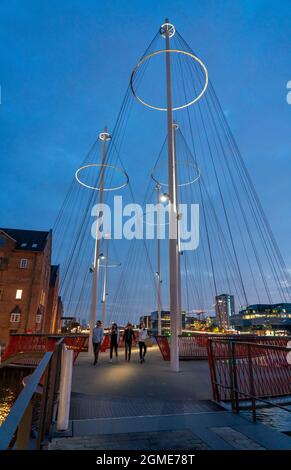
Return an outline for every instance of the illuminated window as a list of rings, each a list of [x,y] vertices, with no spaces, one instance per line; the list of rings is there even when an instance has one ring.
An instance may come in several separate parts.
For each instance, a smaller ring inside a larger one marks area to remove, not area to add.
[[[21,243],[20,247],[23,248],[24,248],[28,245],[26,244],[28,243],[25,242]]]
[[[37,243],[33,243],[32,246],[32,248],[37,248],[38,244]]]
[[[41,314],[37,314],[36,317],[36,323],[39,323],[37,324],[41,323],[42,315]]]
[[[18,313],[11,313],[10,320],[10,322],[15,323],[20,321],[20,314]]]
[[[20,268],[24,269],[28,267],[28,260],[26,259],[21,259],[20,262]]]
[[[22,299],[22,295],[23,291],[22,289],[17,289],[16,292],[16,297],[14,297],[18,300],[21,300]]]

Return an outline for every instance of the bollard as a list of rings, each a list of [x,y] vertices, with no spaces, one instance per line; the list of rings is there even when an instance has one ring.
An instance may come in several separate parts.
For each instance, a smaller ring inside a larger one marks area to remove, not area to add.
[[[71,396],[72,371],[73,365],[73,350],[69,350],[65,347],[62,352],[61,370],[60,385],[60,394],[58,410],[57,421],[57,431],[64,431],[68,429],[69,425],[70,400]]]

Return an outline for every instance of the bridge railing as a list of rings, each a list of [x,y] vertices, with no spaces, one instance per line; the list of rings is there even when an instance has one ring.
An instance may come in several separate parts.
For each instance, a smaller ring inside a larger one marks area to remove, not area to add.
[[[245,335],[241,336],[237,335],[230,335],[206,333],[192,333],[189,335],[179,335],[179,356],[180,360],[208,360],[208,342],[210,339],[217,340],[233,340],[237,342],[245,341],[275,345],[281,345],[286,346],[288,339],[287,337],[261,337],[253,335]],[[166,362],[170,360],[170,346],[171,338],[168,336],[156,336],[156,340],[163,358]]]
[[[62,338],[68,349],[74,349],[74,363],[80,352],[88,350],[88,335],[81,334],[65,335],[64,336],[58,335],[36,334],[15,334],[10,336],[9,342],[1,359],[4,362],[11,357],[28,353],[35,353],[33,352],[43,353],[53,351],[57,342]]]
[[[262,339],[259,341],[248,342],[236,341],[231,339],[225,340],[212,338],[208,340],[208,356],[213,395],[215,401],[230,401],[234,411],[239,412],[242,402],[246,405],[250,402],[254,421],[256,418],[256,405],[257,401],[270,405],[279,407],[290,412],[291,410],[278,404],[273,400],[279,397],[290,397],[291,402],[291,348],[287,347],[288,338],[274,338],[264,343]]]
[[[45,437],[49,434],[56,415],[61,366],[61,360],[62,350],[64,346],[64,339],[62,338],[55,343],[53,351],[45,352],[39,364],[36,368],[22,391],[19,395],[5,420],[0,427],[0,450],[12,449],[21,450],[32,449],[30,448],[40,449]]]

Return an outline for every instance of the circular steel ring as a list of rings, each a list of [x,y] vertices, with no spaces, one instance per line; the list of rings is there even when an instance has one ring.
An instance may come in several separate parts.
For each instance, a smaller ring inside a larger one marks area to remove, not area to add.
[[[99,267],[102,268],[113,268],[121,266],[121,262],[115,262],[115,263],[111,261],[110,263],[110,260],[108,264],[103,264],[99,263]]]
[[[108,164],[104,164],[92,163],[94,164],[89,164],[82,166],[76,171],[75,176],[75,177],[79,184],[89,189],[100,191],[101,189],[101,188],[88,185],[82,181],[81,181],[79,177],[79,173],[83,170],[87,168],[94,167],[102,167],[113,168],[115,171],[124,175],[126,180],[124,183],[119,186],[108,188],[105,187],[101,190],[105,191],[109,191],[118,190],[124,188],[129,182],[129,178],[126,172],[122,169],[114,165]]]
[[[197,172],[197,176],[193,179],[185,183],[181,183],[176,186],[180,187],[184,187],[190,185],[194,183],[200,178],[201,174],[200,170],[196,163],[186,162],[188,161],[183,161],[179,163],[183,164],[182,163],[191,167],[195,168],[195,169]],[[153,174],[154,173],[151,173],[151,177],[153,180],[155,182],[161,186],[168,186],[168,183],[161,182],[156,179]]]
[[[191,101],[188,102],[183,105],[176,107],[171,108],[174,111],[179,110],[187,107],[193,104],[201,98],[205,92],[207,88],[208,84],[208,72],[206,67],[202,61],[192,53],[186,51],[175,49],[167,49],[163,50],[159,50],[151,53],[142,58],[140,62],[139,61],[133,70],[130,79],[130,86],[133,94],[137,100],[141,102],[144,106],[160,111],[167,111],[169,108],[164,108],[152,105],[146,102],[136,94],[133,85],[133,80],[139,66],[143,64],[147,60],[152,57],[158,54],[165,53],[177,53],[186,55],[190,57],[199,63],[203,70],[205,75],[205,83],[203,88],[199,95]]]
[[[163,37],[167,37],[166,36],[165,30],[167,29],[169,38],[173,37],[175,35],[176,29],[175,31],[175,26],[171,23],[167,22],[163,24],[162,24],[160,28],[160,33]]]
[[[157,227],[161,227],[169,225],[170,222],[161,223],[157,224],[159,223],[150,223],[146,221],[146,217],[145,219],[144,216],[147,216],[148,213],[152,213],[150,212],[144,212],[143,215],[143,218],[144,224],[151,226]],[[159,204],[161,204],[162,205],[161,201]]]

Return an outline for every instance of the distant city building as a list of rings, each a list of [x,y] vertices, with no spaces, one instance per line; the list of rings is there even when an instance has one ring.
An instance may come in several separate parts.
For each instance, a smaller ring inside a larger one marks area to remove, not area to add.
[[[241,330],[273,330],[277,331],[280,330],[291,333],[291,303],[280,303],[278,304],[260,304],[250,305],[240,311],[239,314],[234,316],[232,320],[232,323],[235,328]]]
[[[58,293],[58,286],[59,266],[51,266],[52,232],[14,229],[0,229],[0,343],[7,344],[11,333],[57,333],[60,327],[61,303]]]
[[[168,310],[162,310],[161,313],[161,331],[162,335],[169,334],[171,329],[171,324],[170,311]],[[151,313],[151,331],[154,335],[158,333],[158,311],[154,311],[152,312]],[[186,313],[182,311],[182,329],[185,329],[185,323]]]
[[[143,322],[144,322],[145,326],[147,329],[151,329],[152,326],[151,321],[151,315],[145,315],[140,317],[140,323]]]
[[[219,328],[228,329],[230,328],[231,320],[235,313],[234,300],[234,296],[227,294],[222,294],[215,297],[215,308],[217,324]]]

